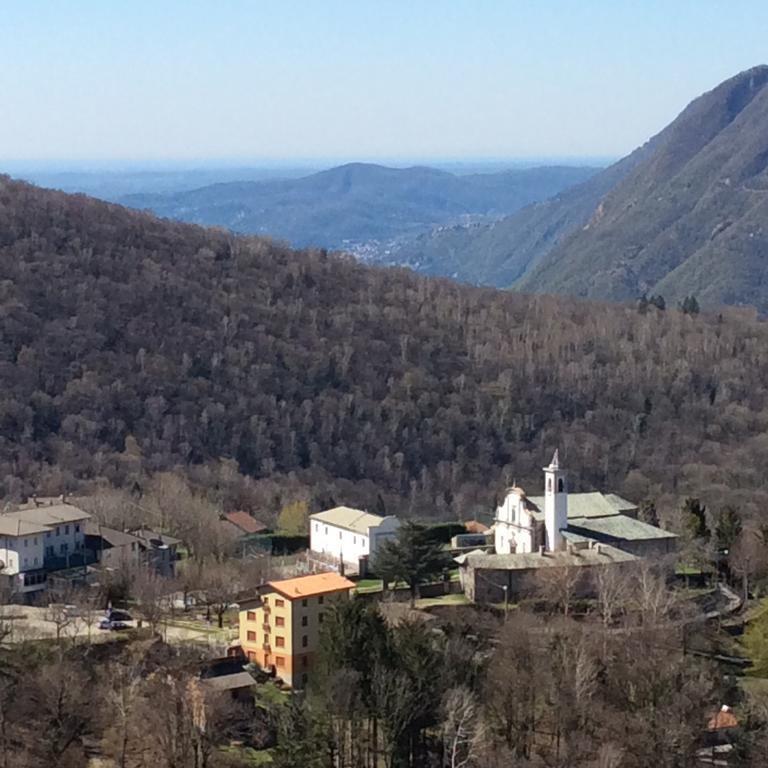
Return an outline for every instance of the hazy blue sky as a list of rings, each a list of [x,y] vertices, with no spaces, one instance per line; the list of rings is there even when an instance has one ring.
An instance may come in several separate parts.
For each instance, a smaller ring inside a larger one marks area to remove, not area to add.
[[[270,0],[2,0],[0,11],[0,159],[274,159],[313,158],[336,159],[583,156],[614,156],[626,153],[668,123],[695,96],[741,70],[768,60],[768,4],[763,0],[637,0]]]

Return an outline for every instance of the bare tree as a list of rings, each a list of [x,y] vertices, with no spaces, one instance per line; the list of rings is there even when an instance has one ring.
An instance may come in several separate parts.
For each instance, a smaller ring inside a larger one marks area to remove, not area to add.
[[[132,585],[132,593],[141,616],[147,623],[154,635],[166,612],[165,600],[169,592],[169,583],[161,577],[151,568],[141,567],[136,572]]]
[[[634,601],[639,612],[642,624],[648,626],[655,626],[667,620],[677,602],[674,593],[669,589],[663,569],[647,560],[642,560],[635,571],[636,576],[634,594]]]
[[[610,627],[619,613],[625,608],[632,594],[632,585],[635,578],[633,572],[622,564],[612,564],[612,565],[596,567],[592,575],[599,609],[604,628]]]
[[[569,616],[572,604],[584,582],[584,570],[578,566],[565,565],[565,566],[544,567],[535,572],[531,578],[530,585],[532,593],[559,609],[565,617]]]
[[[443,763],[446,768],[465,768],[475,763],[481,747],[482,727],[479,715],[479,709],[473,693],[467,687],[450,688],[444,695],[442,704],[443,726]]]
[[[71,766],[84,764],[81,738],[87,731],[99,709],[98,688],[89,684],[82,667],[73,662],[60,659],[40,669],[30,679],[23,699],[20,703],[29,724],[39,724],[34,729],[33,749],[40,761],[40,765]]]

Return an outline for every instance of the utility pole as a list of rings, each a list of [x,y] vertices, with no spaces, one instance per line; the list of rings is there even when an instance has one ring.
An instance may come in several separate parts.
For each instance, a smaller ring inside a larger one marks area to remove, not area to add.
[[[504,618],[505,624],[508,618],[509,600],[509,596],[508,585],[503,585],[502,589],[504,593]]]

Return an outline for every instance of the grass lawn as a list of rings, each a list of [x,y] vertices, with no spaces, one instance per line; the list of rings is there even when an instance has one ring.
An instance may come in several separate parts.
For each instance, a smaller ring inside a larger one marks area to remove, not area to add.
[[[380,579],[362,579],[357,582],[356,592],[365,593],[369,593],[378,592],[383,590],[383,581]]]
[[[220,752],[229,756],[238,761],[237,765],[242,765],[252,767],[268,765],[274,763],[270,751],[271,750],[258,750],[248,747],[229,746],[220,748]]]
[[[421,598],[416,601],[416,608],[424,608],[432,606],[455,605],[467,605],[471,604],[464,594],[450,594],[432,598]]]

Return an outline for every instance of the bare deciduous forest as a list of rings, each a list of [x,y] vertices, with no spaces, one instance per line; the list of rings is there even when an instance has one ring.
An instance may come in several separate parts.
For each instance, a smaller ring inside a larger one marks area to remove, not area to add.
[[[766,503],[762,472],[768,458],[768,327],[747,310],[700,314],[506,293],[422,278],[402,269],[376,270],[318,251],[293,251],[276,243],[161,220],[84,197],[46,191],[5,178],[0,184],[0,463],[0,491],[6,499],[107,485],[134,488],[154,473],[179,468],[226,507],[242,507],[268,519],[293,498],[306,498],[313,509],[336,502],[428,518],[468,518],[489,510],[500,487],[513,479],[537,489],[543,459],[558,445],[575,489],[613,490],[635,500],[652,499],[666,524],[684,496],[700,496],[713,511],[727,502],[749,515]]]

